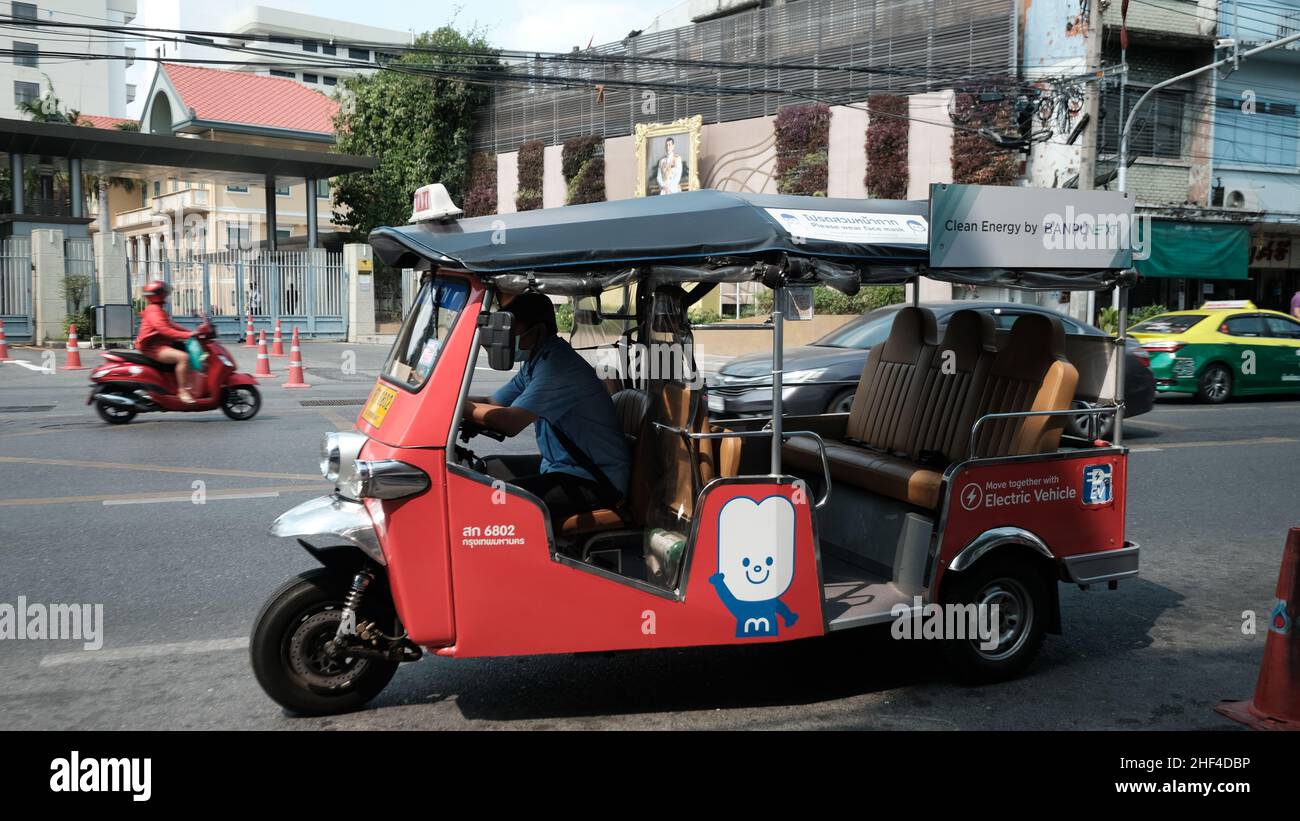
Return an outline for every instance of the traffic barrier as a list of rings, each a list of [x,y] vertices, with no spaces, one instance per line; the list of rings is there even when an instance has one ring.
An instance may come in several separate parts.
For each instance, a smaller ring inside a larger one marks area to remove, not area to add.
[[[1295,627],[1296,616],[1300,610],[1300,527],[1289,529],[1276,591],[1277,601],[1270,615],[1263,658],[1253,701],[1223,701],[1215,708],[1220,714],[1258,730],[1285,730],[1300,731],[1300,636]]]
[[[257,343],[255,333],[253,320],[251,310],[247,314],[247,318],[245,339],[243,345],[245,347],[255,348]]]
[[[283,345],[283,339],[281,329],[281,321],[277,318],[276,320],[272,345],[270,353],[272,357],[282,357],[286,356]]]
[[[73,324],[69,326],[69,335],[67,341],[64,370],[80,370],[87,369],[82,365],[79,352],[79,347],[76,326]]]
[[[298,327],[294,326],[291,342],[288,380],[281,386],[285,388],[307,388],[311,386],[304,382],[303,368],[299,340]]]
[[[257,347],[257,359],[256,368],[254,376],[264,378],[271,378],[275,375],[270,370],[265,331],[264,329],[260,334]]]
[[[3,320],[0,320],[0,363],[11,359],[5,335],[4,324]]]

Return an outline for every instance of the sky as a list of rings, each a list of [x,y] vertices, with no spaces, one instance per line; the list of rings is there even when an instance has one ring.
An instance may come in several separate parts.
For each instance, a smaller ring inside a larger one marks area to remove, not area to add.
[[[659,13],[676,4],[677,0],[485,0],[452,3],[447,0],[404,1],[380,0],[360,4],[354,0],[259,0],[261,5],[283,8],[386,28],[423,32],[451,23],[462,30],[476,26],[483,29],[492,45],[508,49],[548,51],[568,51],[574,46],[612,42],[624,38],[631,30],[643,28]]]

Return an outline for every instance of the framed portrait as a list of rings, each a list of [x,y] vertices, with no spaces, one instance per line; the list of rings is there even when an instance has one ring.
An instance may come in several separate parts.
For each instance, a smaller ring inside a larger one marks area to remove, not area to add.
[[[635,148],[637,168],[636,196],[656,196],[700,189],[698,162],[702,117],[697,115],[662,124],[637,124],[635,131]]]

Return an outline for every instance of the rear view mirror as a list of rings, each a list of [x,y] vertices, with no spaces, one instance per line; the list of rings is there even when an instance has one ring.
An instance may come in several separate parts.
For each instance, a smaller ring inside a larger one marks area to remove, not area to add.
[[[515,333],[513,323],[513,315],[505,311],[499,311],[488,315],[480,328],[480,341],[488,356],[489,366],[495,370],[510,370],[514,364]]]

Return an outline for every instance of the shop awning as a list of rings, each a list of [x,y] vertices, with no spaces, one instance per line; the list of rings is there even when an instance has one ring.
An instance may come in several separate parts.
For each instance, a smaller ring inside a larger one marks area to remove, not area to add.
[[[1140,274],[1145,277],[1226,280],[1248,280],[1249,232],[1248,226],[1185,222],[1157,219],[1152,222],[1149,257],[1139,260],[1136,250],[1134,264]]]

